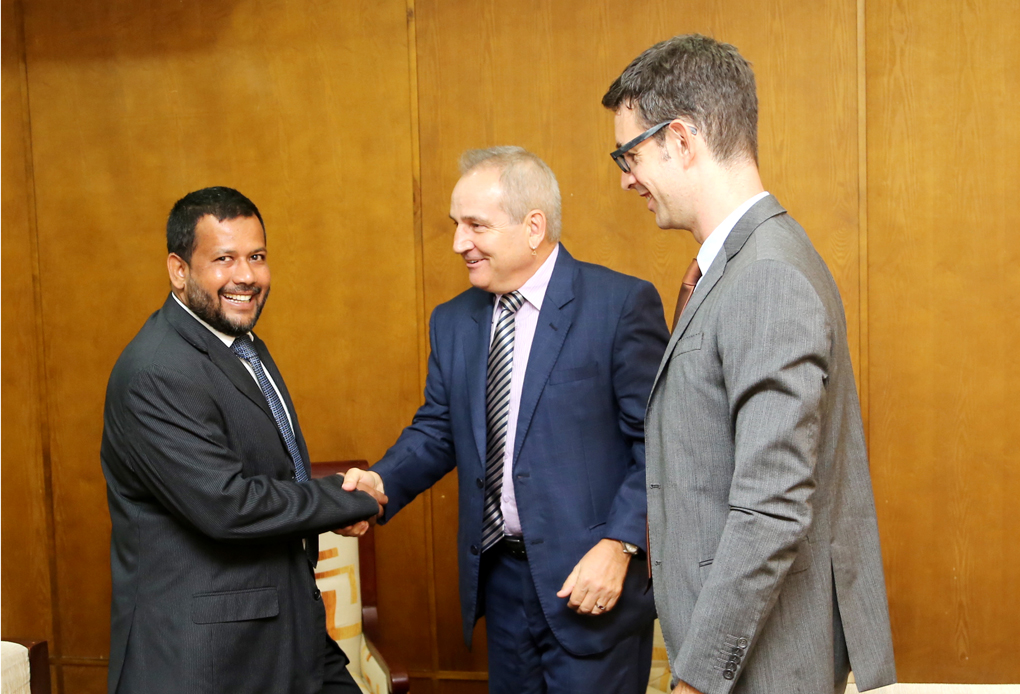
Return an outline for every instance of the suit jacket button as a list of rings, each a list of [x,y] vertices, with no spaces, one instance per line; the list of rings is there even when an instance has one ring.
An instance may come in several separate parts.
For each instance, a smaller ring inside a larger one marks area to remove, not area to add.
[[[476,545],[471,545],[470,550],[471,554],[477,556],[479,553],[479,547]]]
[[[320,590],[317,587],[313,592],[313,597],[316,601],[320,600],[321,596]]]
[[[734,676],[734,671],[730,670],[726,670],[723,674],[724,679],[729,680],[733,680],[735,675]]]
[[[480,489],[484,487],[484,483],[482,479],[483,478],[476,478],[475,483],[476,483],[476,487]]]

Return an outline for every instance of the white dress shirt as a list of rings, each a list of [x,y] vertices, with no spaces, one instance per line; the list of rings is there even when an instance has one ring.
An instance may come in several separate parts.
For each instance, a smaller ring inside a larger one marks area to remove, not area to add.
[[[723,221],[709,236],[702,245],[697,256],[698,265],[703,277],[707,274],[712,263],[722,249],[726,239],[736,224],[755,203],[769,194],[766,190],[747,200],[726,217]]]
[[[522,536],[522,531],[517,507],[512,475],[512,465],[518,414],[526,370],[541,308],[558,255],[559,247],[558,243],[550,255],[531,278],[518,290],[525,300],[515,315],[514,328],[514,341],[508,423],[503,461],[503,477],[501,506],[505,535]],[[495,300],[496,309],[493,313],[490,335],[490,348],[501,312],[498,308],[501,295],[496,295]]]
[[[171,294],[180,306],[224,343],[228,348],[232,348],[232,344],[236,338],[225,334],[215,329],[198,316],[173,293]],[[267,378],[272,386],[282,404],[293,434],[293,422],[285,401],[279,389],[265,365],[263,365],[263,369]],[[258,385],[258,380],[252,367],[246,360],[236,357],[250,374]],[[248,333],[249,338],[253,338],[252,332]]]

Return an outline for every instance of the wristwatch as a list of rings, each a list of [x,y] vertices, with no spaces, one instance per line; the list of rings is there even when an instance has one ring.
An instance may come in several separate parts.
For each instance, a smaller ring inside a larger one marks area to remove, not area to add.
[[[624,541],[620,541],[622,546],[623,552],[629,555],[637,555],[639,551],[639,546]]]

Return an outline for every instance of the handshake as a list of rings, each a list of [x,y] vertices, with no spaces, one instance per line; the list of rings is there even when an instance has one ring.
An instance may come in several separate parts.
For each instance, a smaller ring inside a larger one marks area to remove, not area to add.
[[[350,468],[344,476],[343,489],[347,491],[361,490],[367,493],[375,499],[379,506],[379,511],[378,515],[368,520],[361,521],[333,531],[338,534],[349,537],[361,537],[382,513],[389,498],[384,494],[384,487],[382,479],[377,473],[356,468]]]

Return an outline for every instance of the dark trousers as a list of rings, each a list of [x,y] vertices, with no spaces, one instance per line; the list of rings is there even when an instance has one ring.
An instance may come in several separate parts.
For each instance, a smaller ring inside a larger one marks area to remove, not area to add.
[[[653,624],[649,623],[646,629],[625,639],[606,652],[591,656],[576,656],[565,650],[553,634],[544,616],[526,559],[515,558],[498,546],[486,552],[483,563],[490,694],[575,694],[579,692],[598,692],[602,694],[645,694],[649,678],[653,641]]]
[[[325,640],[325,649],[323,687],[320,694],[361,694],[361,691],[346,667],[348,659],[342,650],[327,634]]]

